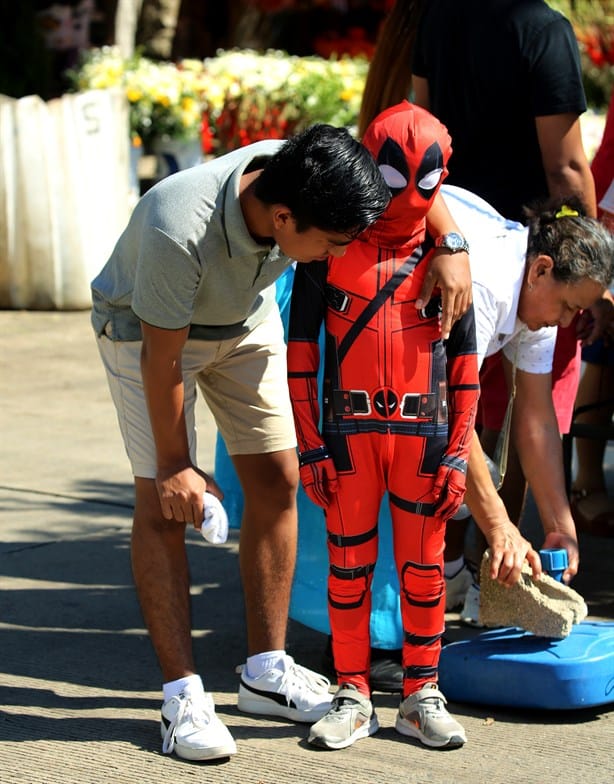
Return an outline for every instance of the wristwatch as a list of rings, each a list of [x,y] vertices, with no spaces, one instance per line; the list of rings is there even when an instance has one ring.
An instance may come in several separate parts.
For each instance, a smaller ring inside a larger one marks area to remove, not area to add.
[[[444,247],[452,253],[456,253],[462,251],[469,252],[469,246],[467,240],[460,234],[456,232],[449,232],[436,238],[434,242],[435,247]]]

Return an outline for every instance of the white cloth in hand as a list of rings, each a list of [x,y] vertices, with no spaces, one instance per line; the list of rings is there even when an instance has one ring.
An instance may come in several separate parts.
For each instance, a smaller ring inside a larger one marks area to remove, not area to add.
[[[228,519],[227,514],[219,499],[209,492],[205,492],[204,497],[204,517],[201,529],[202,536],[209,542],[215,544],[220,544],[226,542],[228,534]]]

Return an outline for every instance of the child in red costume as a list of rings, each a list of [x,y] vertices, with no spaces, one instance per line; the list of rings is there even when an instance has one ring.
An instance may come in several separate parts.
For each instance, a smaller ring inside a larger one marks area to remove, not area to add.
[[[403,694],[395,729],[433,747],[459,747],[466,741],[464,730],[445,710],[445,699],[437,687],[437,671],[444,625],[445,599],[443,560],[445,524],[462,502],[479,387],[472,307],[454,326],[446,343],[441,339],[439,298],[434,297],[421,312],[414,307],[432,250],[426,238],[426,216],[446,175],[451,146],[446,129],[431,114],[405,101],[377,116],[362,139],[377,161],[394,196],[388,209],[366,234],[350,245],[345,257],[299,266],[295,275],[289,329],[288,356],[289,381],[300,453],[301,479],[310,499],[325,509],[329,557],[328,598],[333,654],[339,687],[330,711],[311,728],[309,742],[327,748],[342,748],[378,730],[369,689],[371,584],[377,556],[377,519],[382,498],[388,492],[401,597],[403,629]],[[318,397],[319,335],[322,321],[325,325],[323,420],[321,430]],[[463,250],[463,238],[455,235]]]

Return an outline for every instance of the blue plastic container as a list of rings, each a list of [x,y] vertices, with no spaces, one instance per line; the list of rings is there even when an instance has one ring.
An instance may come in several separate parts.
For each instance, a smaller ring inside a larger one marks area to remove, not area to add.
[[[483,632],[472,639],[448,644],[442,649],[439,674],[440,688],[451,701],[499,706],[561,710],[598,706],[614,702],[614,623],[585,621],[573,627],[570,636],[561,640],[552,640],[532,635],[516,628],[505,628]]]
[[[563,575],[568,566],[568,555],[565,549],[560,548],[556,549],[543,549],[539,551],[539,554],[543,570],[550,576],[560,582],[563,582]]]

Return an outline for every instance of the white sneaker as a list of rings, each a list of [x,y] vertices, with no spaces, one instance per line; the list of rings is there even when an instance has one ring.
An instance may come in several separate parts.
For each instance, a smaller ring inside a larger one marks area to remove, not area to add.
[[[179,757],[190,760],[212,760],[230,756],[236,753],[236,744],[229,731],[216,715],[212,695],[186,686],[181,693],[164,702],[161,709],[161,736],[163,740],[162,749],[163,753],[170,754],[174,751]]]
[[[316,722],[325,715],[331,706],[330,681],[324,677],[295,663],[291,656],[286,655],[277,667],[255,678],[248,677],[246,665],[242,665],[236,670],[241,673],[238,701],[239,710],[248,713],[286,718],[294,721],[310,723]]]
[[[477,628],[483,628],[483,624],[479,622],[480,600],[480,588],[473,582],[467,592],[464,604],[460,614],[460,619],[462,623]]]
[[[310,730],[308,741],[312,745],[333,750],[345,748],[351,745],[357,740],[374,734],[380,727],[370,699],[362,694],[353,684],[342,684],[333,699],[331,708]]]
[[[474,581],[471,573],[467,566],[463,565],[462,567],[453,577],[445,578],[446,597],[445,610],[448,612],[459,608],[463,605],[468,590]]]

